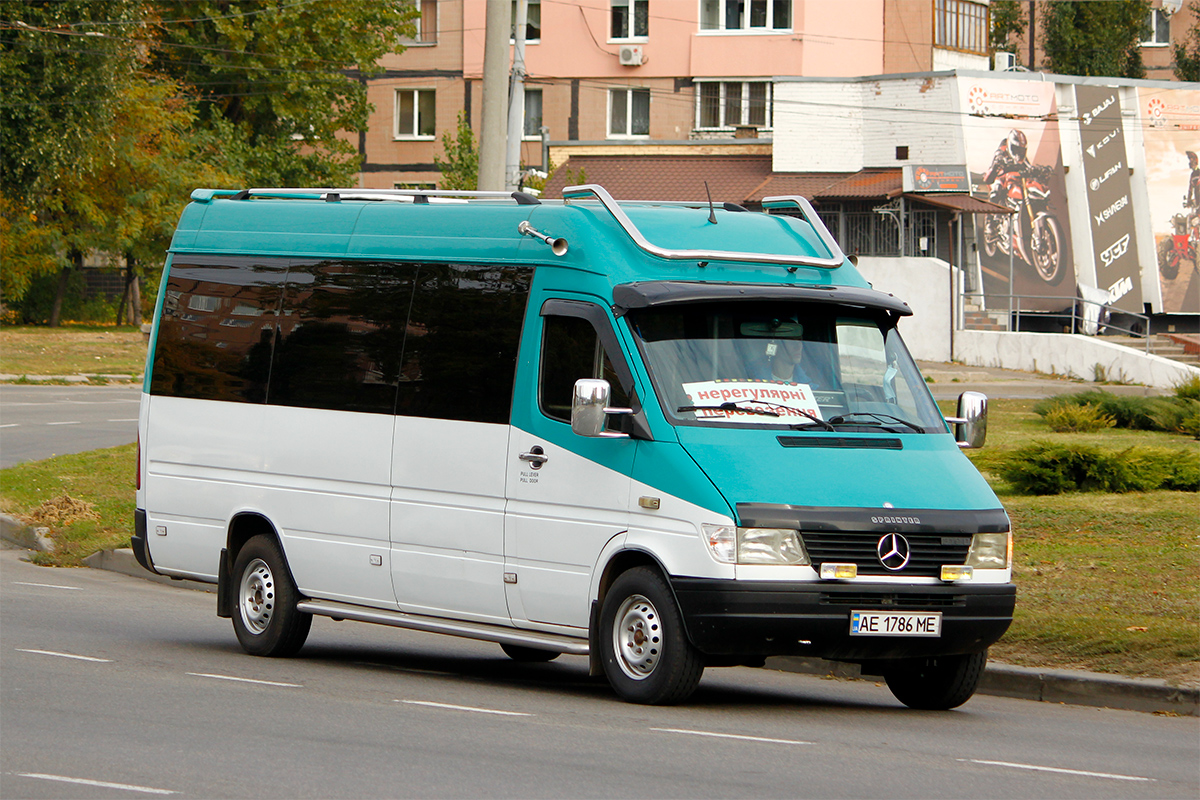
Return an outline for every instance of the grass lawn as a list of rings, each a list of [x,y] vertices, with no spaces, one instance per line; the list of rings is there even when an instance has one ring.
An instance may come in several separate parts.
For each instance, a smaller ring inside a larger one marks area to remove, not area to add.
[[[1014,578],[1019,593],[1014,625],[992,652],[995,659],[1030,666],[1083,669],[1135,676],[1158,677],[1185,684],[1200,685],[1200,497],[1191,492],[1085,493],[1038,497],[1015,495],[1005,482],[988,475],[1013,520],[1015,541]],[[33,556],[41,563],[72,567],[98,549],[127,546],[133,527],[135,445],[126,446],[24,464],[0,471],[0,511],[29,516],[35,524],[51,526],[60,551]],[[987,475],[987,461],[1034,439],[1087,441],[1116,451],[1137,443],[1181,448],[1187,457],[1200,458],[1200,443],[1178,435],[1112,429],[1091,434],[1055,434],[1032,413],[1033,401],[992,401],[988,448],[970,452]],[[93,513],[65,523],[54,523],[38,506],[65,495],[92,505]]]
[[[144,370],[146,347],[143,334],[134,326],[65,325],[59,328],[39,326],[0,326],[0,374],[39,376],[93,373],[140,376]]]

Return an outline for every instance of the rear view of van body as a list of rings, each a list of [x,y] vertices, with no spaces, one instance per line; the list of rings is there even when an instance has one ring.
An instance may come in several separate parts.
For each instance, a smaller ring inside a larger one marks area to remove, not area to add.
[[[950,708],[965,702],[977,687],[990,646],[1008,629],[1014,605],[1009,517],[960,448],[980,444],[987,424],[984,397],[964,395],[957,418],[942,417],[896,329],[909,307],[868,286],[802,197],[769,198],[762,214],[738,208],[616,202],[598,185],[566,189],[563,202],[505,194],[306,189],[195,192],[175,232],[159,294],[141,404],[135,554],[149,571],[218,584],[218,606],[248,653],[293,655],[305,642],[313,614],[495,641],[515,660],[547,661],[561,654],[585,655],[622,698],[643,703],[679,703],[695,689],[706,666],[760,664],[769,655],[806,655],[858,663],[913,708]]]

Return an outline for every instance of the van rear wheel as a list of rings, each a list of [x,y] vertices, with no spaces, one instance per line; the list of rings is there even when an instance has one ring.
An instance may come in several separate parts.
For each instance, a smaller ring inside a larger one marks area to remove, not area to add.
[[[525,663],[540,663],[552,661],[558,657],[561,653],[549,650],[538,649],[524,646],[502,643],[500,646],[505,654],[515,661]]]
[[[926,710],[947,710],[962,705],[974,694],[981,680],[987,660],[987,650],[980,653],[912,659],[895,662],[884,670],[885,681],[896,698],[910,708]]]
[[[619,576],[606,595],[601,612],[599,643],[601,648],[601,659],[606,676],[618,695],[629,702],[659,705],[679,703],[692,694],[701,679],[704,667],[702,656],[687,639],[681,615],[668,586],[659,573],[647,567],[636,567]]]
[[[251,655],[281,657],[293,655],[301,649],[309,633],[313,616],[296,610],[299,595],[278,542],[273,536],[259,535],[250,539],[238,553],[233,570],[235,598],[232,620],[236,635],[243,649]]]

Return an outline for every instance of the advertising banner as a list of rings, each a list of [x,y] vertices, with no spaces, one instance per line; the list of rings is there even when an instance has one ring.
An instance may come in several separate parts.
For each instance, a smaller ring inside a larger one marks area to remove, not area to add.
[[[1143,136],[1150,210],[1151,232],[1154,238],[1159,283],[1161,287],[1164,313],[1200,313],[1200,272],[1197,268],[1196,257],[1200,225],[1200,91],[1163,88],[1138,88],[1139,115],[1145,122]]]
[[[961,107],[965,113],[963,131],[966,159],[973,193],[1017,211],[1010,215],[987,215],[975,223],[983,285],[989,307],[994,307],[1010,293],[1022,296],[1019,305],[1022,310],[1060,311],[1073,306],[1076,290],[1054,85],[1049,83],[995,79],[959,80]]]
[[[712,380],[681,384],[689,399],[696,418],[712,421],[793,424],[809,419],[822,419],[821,412],[810,387],[806,384],[802,384],[756,380]]]
[[[1086,192],[1098,288],[1108,292],[1110,306],[1135,313],[1143,311],[1139,260],[1137,254],[1134,210],[1130,200],[1131,185],[1118,90],[1114,87],[1077,85],[1075,89]]]

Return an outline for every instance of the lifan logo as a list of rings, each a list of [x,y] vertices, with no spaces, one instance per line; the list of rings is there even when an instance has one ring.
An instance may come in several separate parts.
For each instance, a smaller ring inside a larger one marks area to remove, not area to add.
[[[1121,162],[1118,163],[1109,168],[1101,177],[1092,179],[1089,184],[1092,191],[1095,191],[1110,178],[1118,172],[1122,166]]]
[[[1115,261],[1126,253],[1130,239],[1130,234],[1127,233],[1103,251],[1101,252],[1100,257],[1106,267],[1111,266]]]

